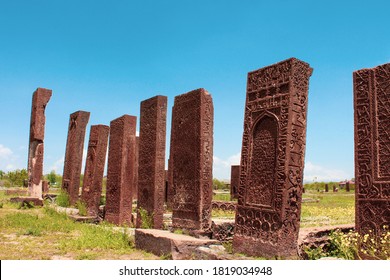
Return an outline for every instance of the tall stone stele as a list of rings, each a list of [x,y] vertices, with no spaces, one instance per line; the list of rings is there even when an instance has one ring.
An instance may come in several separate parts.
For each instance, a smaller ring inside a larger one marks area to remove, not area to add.
[[[233,244],[234,251],[244,253],[252,256],[279,257],[289,257],[297,255],[297,245],[300,222],[301,203],[302,199],[304,159],[306,135],[306,121],[309,80],[313,70],[308,64],[297,59],[292,58],[273,65],[248,73],[243,139],[242,145],[240,178]]]
[[[83,111],[78,111],[71,114],[69,121],[67,142],[66,147],[64,167],[63,174],[62,189],[66,191],[69,196],[69,200],[71,205],[75,204],[79,197],[80,181],[82,165],[83,152],[86,128],[90,117],[90,113]]]
[[[108,138],[110,127],[105,125],[91,125],[90,134],[85,168],[81,198],[81,200],[85,205],[89,216],[97,216],[99,208],[102,191],[102,186],[107,150]]]
[[[136,120],[137,122],[136,116],[124,115],[110,122],[110,136],[108,158],[107,178],[105,218],[108,222],[120,225],[130,225],[132,222],[132,202],[134,186],[136,147]]]
[[[140,119],[139,153],[138,172],[138,204],[137,227],[142,227],[142,216],[140,211],[144,211],[152,220],[152,227],[156,229],[163,229],[164,199],[165,177],[166,118],[167,114],[167,97],[159,95],[141,102]]]
[[[230,188],[231,188],[230,192],[231,200],[239,198],[238,197],[239,180],[240,172],[240,165],[232,165],[231,168],[231,173]]]
[[[172,188],[174,192],[172,222],[173,228],[181,228],[204,231],[210,228],[211,224],[212,179],[213,145],[213,105],[211,95],[204,89],[198,89],[175,97],[172,113],[171,139],[170,148],[170,159],[172,182]]]
[[[355,219],[356,227],[356,231],[362,235],[369,234],[378,238],[384,232],[389,230],[390,224],[390,136],[390,63],[373,68],[357,70],[353,74],[354,100],[354,113],[355,167],[355,197],[356,201],[355,206],[356,215]]]
[[[32,106],[30,124],[29,150],[28,157],[28,190],[29,196],[42,199],[42,180],[43,170],[44,148],[45,119],[45,109],[52,95],[52,90],[43,88],[39,88],[33,93],[32,102]]]

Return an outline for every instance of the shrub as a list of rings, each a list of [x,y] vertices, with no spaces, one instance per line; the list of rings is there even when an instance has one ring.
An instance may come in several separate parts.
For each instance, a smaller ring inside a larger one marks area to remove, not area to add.
[[[70,201],[69,196],[67,192],[63,190],[62,189],[56,198],[56,202],[58,206],[65,207],[69,207],[70,205]]]
[[[139,209],[138,207],[138,215],[140,215],[141,223],[141,228],[145,229],[149,229],[153,228],[153,215],[148,213],[148,211],[147,210],[140,207]]]
[[[82,216],[87,216],[88,213],[86,204],[85,203],[81,201],[77,201],[76,203],[76,207],[79,211],[79,215]]]
[[[329,237],[329,243],[322,248],[321,247],[313,248],[305,248],[304,250],[308,259],[318,259],[324,257],[335,257],[349,260],[360,259],[367,259],[390,260],[390,232],[387,226],[385,226],[382,233],[375,238],[371,232],[362,236],[353,230],[347,233],[343,233],[339,230],[332,232]]]

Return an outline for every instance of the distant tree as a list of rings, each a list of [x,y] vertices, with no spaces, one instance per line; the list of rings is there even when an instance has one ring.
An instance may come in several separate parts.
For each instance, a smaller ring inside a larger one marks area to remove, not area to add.
[[[226,184],[221,181],[215,178],[213,180],[213,189],[223,189],[227,186],[224,185]]]
[[[0,171],[0,179],[3,179],[5,175],[5,172],[1,170]]]
[[[57,183],[57,175],[55,171],[56,170],[52,170],[49,174],[46,175],[47,180],[49,181],[50,185],[56,185]]]
[[[18,186],[23,186],[23,182],[28,179],[28,174],[26,169],[23,169],[19,170],[19,169],[17,170],[8,172],[6,176],[9,181],[10,181],[11,185],[11,187]]]

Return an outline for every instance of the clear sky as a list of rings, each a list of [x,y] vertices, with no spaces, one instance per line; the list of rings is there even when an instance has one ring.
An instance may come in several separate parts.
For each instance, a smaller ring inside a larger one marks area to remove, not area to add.
[[[106,124],[124,114],[139,116],[140,102],[158,94],[168,96],[168,114],[167,145],[169,149],[170,116],[175,96],[202,87],[209,91],[213,98],[215,112],[214,143],[214,177],[221,179],[230,178],[230,165],[239,163],[241,147],[247,72],[293,57],[307,62],[315,69],[310,80],[305,175],[305,181],[340,180],[354,177],[353,108],[352,71],[390,62],[390,0],[353,1],[247,0],[235,1],[211,0],[143,1],[123,0],[110,1],[96,0],[16,0],[10,1],[0,0],[0,171],[27,168],[28,143],[32,93],[38,87],[53,89],[53,95],[46,109],[46,128],[44,168],[46,173],[52,170],[62,174],[69,115],[79,109],[91,112],[90,124]],[[90,135],[87,129],[86,141]]]

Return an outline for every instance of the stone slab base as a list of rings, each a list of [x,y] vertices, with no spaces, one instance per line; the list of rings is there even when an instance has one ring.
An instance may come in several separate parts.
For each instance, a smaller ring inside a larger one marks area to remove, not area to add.
[[[24,206],[32,205],[35,206],[43,206],[43,200],[38,198],[32,197],[14,197],[10,199],[10,202],[17,203],[21,203],[23,207]]]
[[[69,217],[72,219],[77,222],[90,223],[99,223],[100,221],[99,217],[97,216],[82,216],[75,214],[77,215],[70,215]]]
[[[161,256],[165,255],[167,256],[171,255],[173,260],[199,259],[195,251],[199,247],[206,247],[212,245],[220,245],[220,242],[216,240],[204,239],[198,239],[194,237],[186,235],[179,234],[175,234],[168,231],[161,230],[145,229],[135,229],[135,245],[137,249],[145,250],[156,255]]]
[[[26,189],[6,189],[5,193],[6,195],[10,195],[27,196],[28,194],[28,193]]]

